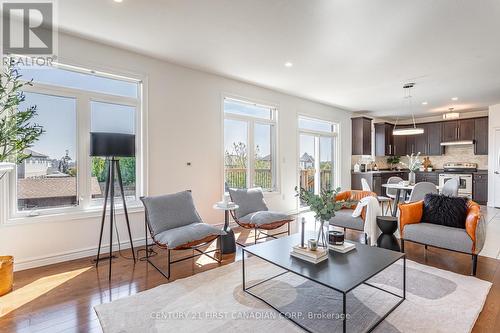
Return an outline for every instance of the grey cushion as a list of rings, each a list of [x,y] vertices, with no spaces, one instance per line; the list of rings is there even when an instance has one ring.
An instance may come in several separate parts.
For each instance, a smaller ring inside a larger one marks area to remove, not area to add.
[[[293,220],[289,215],[283,213],[271,211],[259,211],[261,212],[256,212],[248,214],[238,219],[240,222],[245,223],[256,224],[254,225],[260,226],[268,224],[275,222],[286,220]]]
[[[202,221],[196,210],[192,197],[191,192],[186,191],[165,195],[141,198],[142,201],[146,209],[147,218],[153,234],[156,235],[166,230],[167,230],[195,223],[201,223]]]
[[[235,214],[238,219],[251,213],[262,211],[267,211],[268,207],[266,206],[261,188],[253,188],[249,189],[229,189],[229,191],[232,201],[240,206],[235,212]]]
[[[408,240],[456,251],[468,253],[472,253],[472,240],[464,229],[457,228],[433,224],[427,223],[419,223],[415,224],[405,225],[403,235],[405,240]]]
[[[352,216],[354,209],[342,209],[335,212],[335,216],[330,220],[330,225],[340,227],[344,227],[349,229],[353,229],[361,231],[364,231],[364,220],[360,217],[354,217]]]
[[[162,232],[158,234],[154,237],[157,242],[167,245],[170,248],[175,248],[182,245],[195,241],[200,240],[206,237],[214,235],[222,235],[226,233],[223,230],[205,223],[194,223],[187,225],[167,230]]]

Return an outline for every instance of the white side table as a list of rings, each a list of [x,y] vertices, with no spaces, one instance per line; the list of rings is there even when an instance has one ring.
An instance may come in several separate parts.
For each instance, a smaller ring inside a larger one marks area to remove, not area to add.
[[[219,247],[222,254],[231,254],[236,252],[236,246],[234,233],[229,226],[229,212],[239,208],[239,206],[235,204],[227,205],[222,205],[218,203],[213,206],[213,209],[219,210],[223,210],[225,214],[225,223],[223,229],[227,234],[220,237],[220,242]]]

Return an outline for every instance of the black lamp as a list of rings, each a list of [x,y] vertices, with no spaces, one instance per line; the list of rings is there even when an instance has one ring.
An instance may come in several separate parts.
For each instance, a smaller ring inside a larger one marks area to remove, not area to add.
[[[135,135],[116,133],[90,132],[90,156],[95,157],[106,157],[106,179],[104,203],[100,232],[98,252],[95,260],[97,268],[99,260],[109,259],[109,280],[111,280],[111,266],[113,257],[112,252],[113,226],[115,209],[114,205],[115,191],[115,174],[117,178],[121,195],[126,222],[134,261],[136,260],[131,233],[129,220],[124,192],[119,160],[117,157],[135,157]],[[109,257],[100,258],[100,253],[108,199],[110,200],[110,243]]]

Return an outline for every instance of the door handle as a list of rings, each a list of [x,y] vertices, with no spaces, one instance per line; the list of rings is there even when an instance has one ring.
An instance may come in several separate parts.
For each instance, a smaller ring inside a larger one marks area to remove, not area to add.
[[[496,171],[493,173],[498,174],[500,174],[500,172]]]

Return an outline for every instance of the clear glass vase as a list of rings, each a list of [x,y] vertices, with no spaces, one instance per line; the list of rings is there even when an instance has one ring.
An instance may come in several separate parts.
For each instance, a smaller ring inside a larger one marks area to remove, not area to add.
[[[328,248],[328,235],[329,221],[324,221],[318,220],[319,224],[319,228],[317,237],[317,241],[318,247]],[[325,231],[326,228],[326,233]]]
[[[414,171],[410,171],[409,174],[409,181],[411,185],[414,185],[416,181],[416,176]]]

